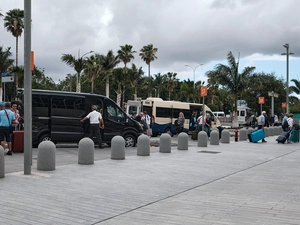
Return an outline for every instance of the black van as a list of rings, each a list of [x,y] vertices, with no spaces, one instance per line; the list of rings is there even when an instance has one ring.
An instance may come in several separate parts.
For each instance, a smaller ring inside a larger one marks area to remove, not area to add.
[[[77,143],[83,138],[89,136],[89,120],[87,120],[83,123],[79,121],[90,112],[93,105],[97,106],[97,110],[100,111],[104,119],[105,127],[102,133],[102,137],[103,143],[110,145],[113,137],[120,134],[125,140],[125,147],[132,147],[136,145],[138,136],[142,134],[143,130],[140,124],[136,121],[131,119],[114,101],[107,97],[101,95],[84,93],[43,90],[32,90],[32,142],[34,147],[37,147],[39,143],[45,140],[50,140],[55,143],[63,142],[66,143]],[[24,93],[24,89],[18,89],[18,97],[21,101],[19,105],[23,106]]]

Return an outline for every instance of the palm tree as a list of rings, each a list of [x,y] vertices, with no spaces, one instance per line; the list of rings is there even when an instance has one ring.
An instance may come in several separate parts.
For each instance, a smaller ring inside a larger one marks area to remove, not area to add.
[[[238,68],[239,62],[236,62],[236,61],[231,51],[230,51],[227,56],[228,63],[229,65],[218,64],[215,66],[215,70],[208,71],[206,74],[209,79],[217,85],[222,85],[228,89],[229,91],[233,93],[234,97],[234,110],[235,114],[234,116],[233,127],[238,127],[237,114],[236,116],[237,108],[237,98],[239,93],[240,93],[246,88],[249,81],[249,77],[255,69],[255,67],[245,67],[241,74],[238,72]]]
[[[132,66],[129,74],[128,75],[129,80],[130,84],[131,87],[134,88],[134,100],[137,100],[137,89],[142,79],[141,78],[144,74],[144,70],[143,72],[142,67],[138,68],[137,68],[135,64],[132,64]]]
[[[98,77],[101,72],[103,68],[101,64],[101,57],[99,54],[95,54],[86,59],[86,66],[84,70],[84,73],[87,78],[88,78],[91,83],[91,93],[94,93],[94,80]]]
[[[0,82],[0,100],[1,102],[3,98],[2,81],[2,73],[8,72],[9,68],[11,68],[13,65],[14,60],[9,58],[13,54],[10,52],[10,48],[8,48],[5,50],[4,51],[2,46],[0,46],[0,73],[1,77]]]
[[[160,74],[161,73],[155,74],[154,82],[154,86],[157,90],[157,96],[154,96],[159,98],[160,96],[160,92],[165,88],[165,84],[166,78],[165,76]]]
[[[112,72],[113,67],[114,68],[120,63],[119,56],[115,56],[112,50],[109,50],[106,56],[104,55],[99,55],[102,68],[102,73],[104,76],[103,80],[106,80],[106,96],[109,97],[109,78]]]
[[[81,87],[80,83],[81,77],[81,73],[86,67],[86,59],[82,57],[85,55],[92,52],[92,51],[85,54],[81,57],[78,57],[76,60],[75,56],[74,56],[70,54],[62,54],[61,60],[67,64],[69,66],[73,68],[77,73],[77,83],[76,92],[81,92]]]
[[[138,54],[142,57],[140,58],[145,61],[148,66],[148,75],[150,78],[150,63],[156,59],[157,59],[157,56],[155,55],[158,50],[157,48],[153,48],[153,46],[154,45],[150,44],[146,46],[145,46],[140,50],[140,54]]]
[[[120,46],[121,49],[117,51],[120,61],[122,61],[124,64],[125,69],[128,62],[129,63],[132,60],[130,59],[134,59],[134,55],[133,54],[137,52],[132,50],[133,46],[125,44],[127,45],[123,46]]]
[[[292,82],[294,82],[295,86],[290,86],[290,94],[292,92],[293,93],[294,92],[298,95],[300,95],[300,81],[295,79],[291,79]]]
[[[147,89],[148,95],[150,97],[152,97],[152,91],[154,87],[154,79],[151,75],[150,77],[146,77],[144,80],[144,82],[142,86],[143,86],[143,88]]]
[[[4,26],[7,30],[9,32],[16,38],[16,68],[18,65],[18,39],[21,35],[23,31],[24,27],[24,20],[23,22],[24,16],[24,10],[16,9],[12,9],[6,13],[6,15],[4,18]],[[15,75],[16,89],[17,91],[18,87],[18,75]]]
[[[165,73],[166,79],[166,87],[169,93],[169,100],[171,100],[171,93],[175,87],[178,81],[177,77],[176,79],[177,73],[169,72],[166,74]]]

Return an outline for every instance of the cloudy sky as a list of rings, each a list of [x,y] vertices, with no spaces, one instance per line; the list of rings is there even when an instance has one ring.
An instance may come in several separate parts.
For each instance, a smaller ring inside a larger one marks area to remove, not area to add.
[[[193,80],[193,69],[184,65],[188,65],[194,68],[200,64],[205,64],[197,68],[195,72],[196,80],[206,81],[205,73],[219,63],[227,64],[226,57],[228,52],[232,51],[237,58],[240,52],[240,70],[246,66],[256,66],[256,72],[275,73],[278,78],[286,79],[286,56],[281,56],[287,51],[282,45],[289,43],[291,52],[296,53],[289,59],[290,79],[300,79],[300,25],[299,0],[165,0],[38,0],[32,1],[32,49],[35,53],[35,65],[45,69],[45,74],[57,82],[65,78],[68,73],[76,73],[60,60],[62,54],[67,53],[78,57],[92,50],[101,54],[106,54],[110,49],[116,53],[122,45],[129,44],[138,52],[144,45],[153,44],[158,50],[157,59],[151,63],[151,74],[159,73],[176,72],[181,80],[188,79]],[[3,19],[0,19],[0,43],[4,48],[11,47],[15,58],[15,39],[4,27]],[[0,0],[0,12],[5,15],[7,11],[16,8],[24,9],[24,0]],[[24,43],[23,34],[19,43],[19,64],[23,65]],[[147,66],[136,53],[133,62],[147,73]]]

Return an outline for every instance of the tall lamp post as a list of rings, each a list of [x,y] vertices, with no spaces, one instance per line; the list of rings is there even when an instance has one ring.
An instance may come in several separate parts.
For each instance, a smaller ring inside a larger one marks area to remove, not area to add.
[[[205,64],[201,64],[197,65],[194,69],[193,67],[189,65],[184,65],[191,68],[192,68],[193,72],[194,79],[194,83],[193,87],[195,90],[195,72],[197,68],[198,67],[203,65]]]
[[[286,111],[288,114],[289,110],[289,55],[293,55],[295,53],[289,52],[289,44],[287,43],[282,46],[285,48],[286,48],[286,53],[282,53],[281,55],[286,55],[286,77],[287,75],[286,82]]]
[[[76,83],[76,92],[81,92],[80,77],[80,73],[78,73]],[[78,51],[78,59],[77,61],[81,63],[83,61],[83,57],[88,54],[92,53],[95,51],[90,51],[84,54],[80,57],[80,48]]]

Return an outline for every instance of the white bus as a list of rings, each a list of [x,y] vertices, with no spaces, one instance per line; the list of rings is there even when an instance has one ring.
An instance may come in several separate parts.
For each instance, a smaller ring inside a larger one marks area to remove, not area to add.
[[[152,130],[153,136],[163,133],[169,133],[172,137],[172,135],[177,133],[175,124],[175,120],[177,120],[180,112],[183,112],[185,119],[184,127],[183,131],[189,134],[190,119],[193,112],[197,112],[197,118],[203,111],[202,104],[182,102],[176,101],[165,101],[160,98],[147,98],[146,100],[136,101],[132,101],[130,100],[127,102],[126,111],[127,114],[139,113],[145,111],[153,118]],[[213,113],[210,108],[204,105],[204,110],[206,114],[209,114],[212,121],[212,127],[216,127],[221,126],[220,122],[216,116]]]
[[[250,125],[250,118],[253,113],[252,112],[250,108],[245,106],[238,106],[237,109],[238,124],[241,125]]]

